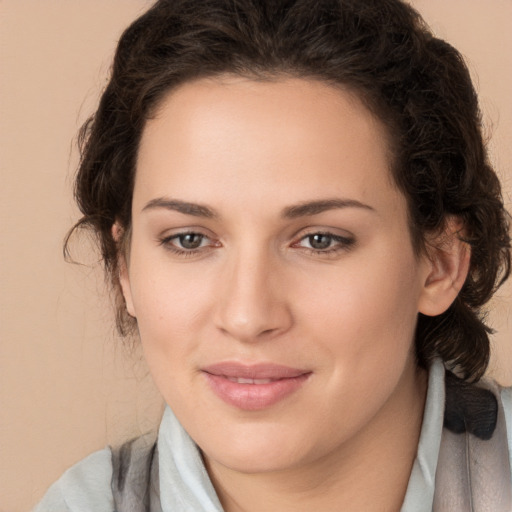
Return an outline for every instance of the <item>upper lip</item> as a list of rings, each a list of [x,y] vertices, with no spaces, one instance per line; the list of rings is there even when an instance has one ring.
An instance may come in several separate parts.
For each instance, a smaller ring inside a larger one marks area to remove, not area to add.
[[[245,364],[232,361],[226,361],[202,367],[202,371],[214,375],[232,378],[261,379],[276,379],[294,378],[311,372],[306,370],[272,363]]]

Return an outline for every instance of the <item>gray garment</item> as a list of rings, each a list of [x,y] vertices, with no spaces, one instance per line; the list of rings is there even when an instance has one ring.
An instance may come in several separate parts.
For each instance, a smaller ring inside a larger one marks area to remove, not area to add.
[[[483,433],[480,437],[466,431],[450,431],[446,427],[443,431],[435,479],[434,511],[461,512],[467,511],[482,512],[512,512],[512,482],[510,458],[503,405],[498,399],[497,422],[489,437]],[[492,396],[499,396],[499,389],[494,387]]]
[[[93,453],[70,468],[51,486],[39,504],[34,508],[32,512],[113,512],[115,507],[111,489],[112,469],[112,455],[110,447]]]
[[[155,436],[150,433],[123,444],[122,446],[112,451],[112,491],[116,511],[162,512],[160,499],[159,484],[159,475],[158,452]]]
[[[128,506],[148,506],[151,512],[222,512],[222,508],[205,468],[199,450],[167,407],[159,430],[156,448],[149,438],[142,438],[128,450],[126,444],[124,458],[117,451],[112,467],[112,452],[108,449],[97,453],[74,466],[54,485],[34,512],[112,512],[114,508],[114,496]],[[418,450],[401,512],[454,512],[456,505],[462,503],[459,498],[467,499],[465,492],[451,493],[444,496],[455,496],[451,502],[440,502],[435,491],[452,478],[456,471],[464,472],[479,470],[481,454],[477,460],[473,457],[454,468],[448,467],[441,473],[445,448],[446,431],[442,432],[445,400],[444,367],[440,361],[435,361],[430,371],[426,406]],[[505,494],[499,496],[499,490],[511,486],[499,484],[498,477],[510,481],[510,468],[512,464],[512,389],[501,390],[503,406],[500,410],[502,432],[495,439],[506,472],[491,465],[490,469],[495,471],[494,491],[490,491],[491,497],[501,508],[478,507],[479,503],[473,503],[475,511],[512,512],[512,502],[506,503],[510,498]],[[136,479],[143,490],[142,494],[126,483],[131,477],[134,466],[128,463],[131,457],[140,457],[144,471],[136,473]],[[458,442],[451,447],[456,451],[465,455],[468,441],[474,444],[474,436],[465,434],[458,436]],[[438,468],[438,456],[443,443],[442,453]],[[153,482],[146,493],[148,479]],[[155,499],[159,491],[161,504]],[[123,489],[129,489],[129,493],[123,496]],[[449,460],[462,460],[453,458],[447,455]],[[117,512],[125,512],[120,507]],[[463,512],[472,508],[462,508]]]

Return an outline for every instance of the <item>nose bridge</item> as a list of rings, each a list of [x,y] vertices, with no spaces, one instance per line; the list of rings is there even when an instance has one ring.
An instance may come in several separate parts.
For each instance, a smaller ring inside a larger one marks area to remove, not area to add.
[[[217,308],[217,326],[226,333],[241,341],[253,341],[274,335],[287,329],[291,322],[291,315],[288,309],[283,292],[278,283],[278,265],[276,259],[271,252],[262,247],[255,247],[245,246],[235,251],[228,257],[223,276],[223,285],[220,289],[222,296],[218,297]]]

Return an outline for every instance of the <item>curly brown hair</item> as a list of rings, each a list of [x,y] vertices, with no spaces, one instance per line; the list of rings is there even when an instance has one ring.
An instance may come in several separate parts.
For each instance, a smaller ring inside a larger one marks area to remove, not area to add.
[[[437,355],[467,379],[479,380],[489,363],[489,329],[485,324],[482,308],[509,274],[511,261],[508,217],[503,205],[499,181],[487,158],[477,98],[466,65],[457,50],[432,34],[417,11],[401,0],[160,0],[125,31],[119,42],[110,78],[95,115],[82,127],[79,137],[81,160],[75,184],[76,199],[83,215],[71,232],[80,227],[91,227],[99,239],[104,265],[118,299],[117,325],[122,334],[129,334],[136,322],[126,314],[118,277],[118,257],[130,234],[131,206],[138,147],[145,124],[168,91],[187,81],[229,73],[260,80],[272,80],[284,76],[312,79],[354,90],[370,109],[389,128],[394,154],[393,177],[408,203],[412,241],[418,251],[425,250],[426,234],[441,230],[448,216],[457,216],[464,221],[464,235],[472,250],[469,274],[457,299],[444,314],[432,318],[419,314],[416,336],[417,363],[426,368]],[[112,235],[112,225],[117,221],[125,234],[116,242]]]

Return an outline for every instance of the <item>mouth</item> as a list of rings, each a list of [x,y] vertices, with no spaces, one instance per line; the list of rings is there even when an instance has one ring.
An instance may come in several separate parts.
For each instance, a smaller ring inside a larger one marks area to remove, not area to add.
[[[246,365],[234,362],[223,362],[202,368],[202,372],[215,395],[226,403],[239,409],[250,411],[262,410],[280,402],[299,390],[312,373],[311,371],[268,363],[252,365]]]
[[[229,381],[234,382],[240,384],[267,384],[274,381],[271,379],[254,379],[239,377],[226,377]]]

